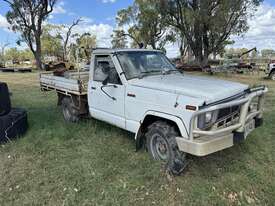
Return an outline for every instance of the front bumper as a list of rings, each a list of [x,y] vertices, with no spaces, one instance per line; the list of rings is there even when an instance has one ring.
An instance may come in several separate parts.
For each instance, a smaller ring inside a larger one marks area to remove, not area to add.
[[[176,138],[179,150],[191,154],[198,156],[204,156],[230,147],[234,145],[234,143],[241,141],[245,139],[245,125],[252,120],[255,121],[255,128],[261,125],[263,121],[262,116],[263,112],[263,108],[264,94],[269,90],[265,87],[262,89],[256,89],[244,98],[239,100],[232,101],[227,103],[217,105],[195,112],[190,122],[189,135],[188,139],[181,137]],[[237,123],[227,127],[220,129],[205,131],[199,129],[194,125],[196,125],[197,117],[201,114],[228,107],[237,105],[242,105],[241,108],[239,121]],[[258,106],[257,111],[252,112],[248,113],[250,103],[254,97],[259,97],[258,101]]]

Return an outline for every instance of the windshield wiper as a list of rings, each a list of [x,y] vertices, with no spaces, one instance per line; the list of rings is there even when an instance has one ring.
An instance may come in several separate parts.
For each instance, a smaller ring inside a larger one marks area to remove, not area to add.
[[[163,72],[163,75],[171,74],[171,72],[176,72],[183,73],[177,69],[169,69],[171,70],[167,70]]]
[[[153,70],[149,71],[145,71],[140,73],[138,77],[140,79],[141,79],[151,73],[161,73],[164,71],[160,70]]]

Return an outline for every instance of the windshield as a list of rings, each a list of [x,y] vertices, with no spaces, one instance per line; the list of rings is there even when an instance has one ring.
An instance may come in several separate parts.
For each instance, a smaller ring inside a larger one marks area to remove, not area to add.
[[[165,73],[171,71],[176,71],[176,68],[174,66],[163,53],[155,51],[123,51],[124,52],[119,52],[118,51],[117,56],[127,79],[140,78],[141,78],[146,75],[164,74]]]

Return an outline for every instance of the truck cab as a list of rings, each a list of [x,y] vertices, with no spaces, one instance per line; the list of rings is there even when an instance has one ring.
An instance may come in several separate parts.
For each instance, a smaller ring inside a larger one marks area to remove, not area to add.
[[[167,168],[174,174],[180,174],[186,166],[187,154],[198,156],[203,156],[231,147],[238,142],[245,140],[249,133],[262,124],[263,120],[263,109],[264,95],[268,90],[264,85],[252,88],[243,84],[200,76],[195,76],[183,73],[176,69],[163,52],[156,50],[134,49],[95,49],[92,54],[90,69],[81,79],[74,80],[66,75],[67,79],[47,75],[41,76],[41,87],[48,91],[54,89],[59,93],[59,101],[62,105],[65,121],[78,120],[79,116],[87,112],[91,117],[111,124],[135,134],[136,146],[137,150],[145,146],[152,158],[166,162]],[[70,88],[74,88],[74,93],[70,92]],[[76,94],[75,88],[81,88]],[[82,80],[87,79],[87,84]]]

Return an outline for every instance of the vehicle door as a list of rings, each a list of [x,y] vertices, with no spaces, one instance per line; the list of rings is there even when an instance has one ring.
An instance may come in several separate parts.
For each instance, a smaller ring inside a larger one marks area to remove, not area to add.
[[[89,81],[89,93],[88,97],[90,114],[93,117],[125,129],[125,110],[124,106],[125,104],[125,85],[123,85],[115,66],[111,55],[94,55],[94,68],[92,72],[92,76]],[[104,86],[103,83],[108,77],[108,83]]]

